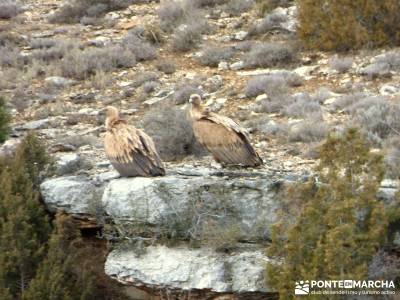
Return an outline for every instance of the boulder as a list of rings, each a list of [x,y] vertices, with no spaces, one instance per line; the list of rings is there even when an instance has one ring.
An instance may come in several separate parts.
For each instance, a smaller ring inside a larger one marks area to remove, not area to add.
[[[40,187],[42,196],[48,209],[53,212],[59,209],[63,210],[67,213],[72,214],[90,214],[91,210],[91,206],[95,207],[95,204],[99,202],[99,195],[101,195],[101,190],[92,183],[88,178],[81,176],[69,176],[67,177],[61,177],[53,179],[49,179],[43,182]]]
[[[62,154],[58,154],[58,159],[56,163],[56,170],[58,175],[63,175],[70,174],[79,169],[81,163],[81,159],[78,153],[70,153],[64,154],[66,153]]]
[[[208,248],[190,249],[184,246],[171,248],[160,245],[155,246],[149,246],[144,254],[140,255],[131,250],[121,249],[114,250],[108,255],[105,265],[105,271],[107,275],[116,279],[123,284],[156,288],[164,287],[169,289],[190,290],[200,289],[218,292],[274,292],[266,285],[265,272],[266,264],[273,261],[264,255],[262,250],[245,251],[233,254],[218,253]]]

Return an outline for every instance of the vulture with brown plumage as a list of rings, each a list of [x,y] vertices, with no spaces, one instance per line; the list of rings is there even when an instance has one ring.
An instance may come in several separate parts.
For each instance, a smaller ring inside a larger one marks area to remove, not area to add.
[[[162,162],[155,148],[154,143],[150,137],[141,130],[127,124],[127,122],[119,117],[118,109],[109,105],[106,109],[106,131],[104,143],[106,154],[114,168],[124,177],[141,176],[145,177],[152,176],[160,176],[165,175],[165,170]]]
[[[202,101],[199,95],[195,94],[190,96],[191,108],[189,114],[192,120],[194,134],[196,138],[213,156],[215,160],[223,165],[238,165],[248,167],[255,167],[263,164],[263,162],[250,143],[245,131],[236,123],[231,119],[227,117],[211,112],[202,105]]]

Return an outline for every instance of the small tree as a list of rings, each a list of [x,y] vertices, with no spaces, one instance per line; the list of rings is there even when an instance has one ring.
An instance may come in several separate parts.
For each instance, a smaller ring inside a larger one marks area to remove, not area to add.
[[[83,296],[83,291],[76,286],[76,274],[73,272],[74,264],[73,260],[75,255],[73,247],[73,243],[80,235],[79,231],[72,223],[71,219],[62,214],[58,214],[55,221],[55,230],[50,239],[49,243],[49,247],[46,259],[41,262],[36,276],[32,281],[27,292],[24,295],[23,300],[40,300],[42,299],[53,300],[91,299]],[[83,272],[86,270],[80,270]],[[93,283],[90,285],[93,287]]]
[[[384,173],[382,157],[369,151],[369,148],[364,139],[356,129],[350,129],[341,137],[330,136],[322,147],[320,154],[320,163],[316,170],[318,179],[312,178],[306,184],[293,186],[288,190],[285,210],[281,211],[281,221],[274,225],[272,231],[272,243],[268,250],[269,255],[282,257],[282,264],[268,266],[268,271],[270,282],[279,292],[281,299],[292,299],[295,281],[320,279],[325,280],[344,279],[348,278],[357,279],[366,279],[368,264],[376,252],[379,245],[385,238],[387,225],[387,219],[383,205],[375,198]]]
[[[10,130],[9,125],[10,118],[6,110],[5,103],[6,105],[4,98],[0,97],[0,144],[2,144],[6,139],[8,135]]]
[[[299,0],[299,35],[309,47],[324,50],[342,50],[357,49],[361,47],[377,47],[387,45],[398,45],[400,41],[400,3],[396,0],[371,0],[367,1],[361,0]]]
[[[37,188],[36,175],[45,169],[45,161],[43,157],[44,149],[33,134],[29,134],[20,145],[14,159],[7,163],[3,161],[0,176],[0,288],[0,293],[11,294],[14,298],[22,295],[28,286],[31,279],[35,276],[35,272],[39,263],[45,256],[46,245],[51,229],[47,216],[39,200],[39,192]]]

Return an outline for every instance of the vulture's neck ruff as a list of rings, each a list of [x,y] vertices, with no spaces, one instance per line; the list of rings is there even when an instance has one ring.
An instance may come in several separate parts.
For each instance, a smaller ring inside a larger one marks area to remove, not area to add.
[[[112,106],[108,106],[106,109],[106,123],[105,121],[106,129],[107,131],[111,131],[113,126],[117,123],[118,123],[122,120],[119,117],[119,113],[118,109]]]
[[[191,106],[191,115],[194,120],[198,120],[200,119],[206,115],[208,115],[209,111],[203,104],[192,103]]]

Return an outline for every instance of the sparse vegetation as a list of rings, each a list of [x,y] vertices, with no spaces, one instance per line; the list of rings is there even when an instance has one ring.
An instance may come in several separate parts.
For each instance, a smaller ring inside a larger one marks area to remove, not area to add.
[[[288,140],[291,142],[303,142],[308,143],[317,142],[322,140],[326,138],[329,129],[328,125],[324,123],[320,116],[316,115],[311,115],[308,119],[294,125],[290,128]]]
[[[137,35],[135,31],[130,31],[126,36],[123,41],[123,44],[124,48],[133,53],[138,61],[142,61],[151,60],[155,58],[156,58],[157,54],[156,50],[153,45],[152,45],[138,36]]]
[[[111,11],[123,9],[134,3],[140,3],[147,2],[147,0],[99,0],[95,1],[89,0],[74,0],[72,1],[64,2],[62,6],[52,15],[49,17],[49,21],[53,23],[77,23],[81,22],[84,17],[87,21],[89,17],[93,20],[101,17],[108,12]]]
[[[256,76],[250,79],[247,83],[244,92],[247,97],[252,97],[267,93],[269,97],[284,97],[288,96],[289,89],[289,85],[286,79],[290,77],[286,77],[281,74],[272,74],[268,75],[264,75]]]
[[[76,48],[67,53],[61,63],[61,74],[65,77],[70,77],[78,79],[86,79],[96,74],[97,71],[103,71],[107,72],[112,71],[118,68],[131,67],[136,64],[136,58],[134,54],[120,46],[108,46],[110,47],[98,48],[90,48],[85,50],[81,50]]]
[[[172,49],[177,52],[186,52],[198,46],[201,40],[202,36],[201,36],[203,29],[201,25],[193,22],[192,23],[186,24],[177,28],[174,32],[172,42]]]
[[[367,108],[361,108],[356,110],[355,117],[357,121],[367,133],[371,140],[381,143],[385,139],[392,135],[399,134],[400,132],[400,106],[396,104],[383,103],[377,103]]]
[[[156,90],[159,86],[159,85],[160,84],[155,81],[148,81],[150,82],[145,82],[142,87],[143,91],[147,94],[149,94]]]
[[[177,104],[178,105],[186,103],[189,99],[190,95],[194,94],[198,94],[202,96],[203,94],[202,90],[197,86],[201,85],[196,81],[188,82],[190,81],[188,81],[181,84],[179,84],[175,87],[175,91],[173,97],[176,105]]]
[[[273,10],[279,7],[288,7],[291,1],[289,0],[257,0],[259,15],[263,16],[264,14]]]
[[[224,10],[230,14],[234,16],[238,16],[243,13],[251,9],[251,8],[254,4],[254,1],[252,0],[230,0],[225,6]]]
[[[232,57],[234,53],[232,49],[229,47],[219,47],[208,45],[207,45],[203,47],[203,48],[201,56],[197,60],[203,65],[214,67],[218,66],[219,62],[228,60]]]
[[[140,73],[135,76],[135,80],[133,81],[132,86],[136,88],[142,86],[145,82],[152,81],[158,81],[156,80],[160,77],[159,76],[156,72],[142,72],[144,73]]]
[[[250,29],[249,34],[251,35],[264,34],[270,31],[275,29],[279,29],[279,25],[282,23],[287,21],[288,19],[287,15],[282,13],[278,11],[279,12],[271,12],[271,13],[266,15],[266,16],[259,24],[255,25]]]
[[[266,67],[274,67],[278,66],[287,65],[293,63],[297,60],[297,54],[295,48],[289,44],[285,44],[274,42],[267,42],[269,43],[257,44],[253,45],[249,53],[246,54],[244,58],[244,63],[247,68]]]
[[[158,62],[156,66],[157,70],[158,70],[166,74],[171,74],[175,73],[176,69],[176,65],[174,63],[170,62]]]
[[[337,50],[342,51],[352,49],[358,49],[362,47],[378,47],[386,45],[398,45],[400,41],[400,37],[398,33],[400,29],[398,20],[400,15],[400,3],[395,0],[373,0],[366,2],[359,0],[336,1],[332,0],[327,1],[323,0],[316,1],[312,0],[299,1],[299,35],[306,45],[314,49],[331,50]]]
[[[347,71],[351,68],[353,63],[353,59],[350,57],[342,57],[334,56],[330,61],[330,68],[331,68],[335,70],[339,73],[343,73]]]
[[[21,6],[14,0],[0,0],[0,19],[9,19],[14,17],[18,15],[21,11]]]
[[[303,118],[307,118],[313,115],[321,116],[322,114],[321,105],[313,99],[310,97],[303,97],[299,99],[297,99],[291,104],[285,108],[284,109],[284,113],[289,116],[292,117]]]
[[[169,161],[174,160],[178,160],[188,155],[198,155],[202,153],[200,146],[197,143],[194,137],[191,124],[187,118],[186,112],[176,107],[161,107],[159,108],[153,109],[146,113],[143,120],[143,126],[145,130],[153,139],[157,149],[159,152],[163,160]]]

